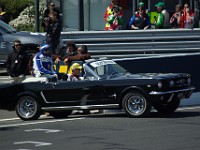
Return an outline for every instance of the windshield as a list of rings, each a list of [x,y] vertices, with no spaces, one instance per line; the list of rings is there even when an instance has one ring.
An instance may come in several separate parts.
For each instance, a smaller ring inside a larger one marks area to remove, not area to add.
[[[111,60],[103,60],[99,61],[93,62],[89,64],[90,67],[99,77],[104,78],[108,78],[115,75],[124,74],[127,72],[126,70],[113,61]]]
[[[7,24],[2,21],[0,21],[0,29],[7,33],[11,33],[16,32],[16,29],[15,29],[11,26]]]

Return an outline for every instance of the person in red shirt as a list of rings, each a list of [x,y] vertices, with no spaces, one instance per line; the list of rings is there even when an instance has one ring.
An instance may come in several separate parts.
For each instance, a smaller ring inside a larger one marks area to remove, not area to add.
[[[183,15],[183,27],[186,28],[193,28],[194,20],[194,12],[192,11],[187,3],[184,4]]]

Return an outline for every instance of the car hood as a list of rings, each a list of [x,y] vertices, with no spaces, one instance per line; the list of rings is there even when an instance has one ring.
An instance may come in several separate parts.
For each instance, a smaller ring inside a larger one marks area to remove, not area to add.
[[[137,74],[125,74],[121,76],[122,75],[115,76],[115,80],[116,78],[120,79],[118,78],[122,78],[125,79],[123,78],[132,79],[130,78],[137,79],[155,79],[159,80],[166,79],[172,79],[184,77],[190,77],[190,74],[182,73],[139,73]]]
[[[39,44],[41,43],[46,39],[45,36],[42,35],[37,33],[32,33],[24,31],[25,32],[15,32],[11,34],[6,34],[5,39],[6,37],[6,41],[8,41],[12,42],[16,39],[19,39],[24,44],[32,43]]]
[[[190,75],[185,73],[139,73],[141,74],[137,74],[143,77],[156,79],[160,79],[175,78],[186,77],[190,77]]]

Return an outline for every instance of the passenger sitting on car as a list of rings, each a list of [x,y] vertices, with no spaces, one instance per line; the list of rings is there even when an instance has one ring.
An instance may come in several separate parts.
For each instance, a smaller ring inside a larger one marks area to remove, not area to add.
[[[54,69],[53,64],[53,60],[51,56],[51,53],[50,48],[48,44],[42,44],[40,48],[40,52],[39,52],[34,56],[33,61],[33,72],[35,77],[48,77],[46,78],[54,80],[54,78],[57,78],[57,74]]]
[[[71,66],[72,70],[72,74],[69,74],[68,77],[67,81],[77,81],[81,80],[80,75],[82,69],[82,65],[81,67],[78,63],[75,63]]]

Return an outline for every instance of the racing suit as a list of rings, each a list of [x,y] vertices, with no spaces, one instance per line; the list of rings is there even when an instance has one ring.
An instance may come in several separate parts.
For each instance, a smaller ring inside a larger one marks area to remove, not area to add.
[[[70,75],[69,73],[67,81],[77,81],[81,80],[79,76],[75,75],[73,73]]]
[[[39,51],[41,52],[37,53],[33,59],[33,73],[35,74],[32,74],[36,77],[40,77],[45,76],[49,78],[49,77],[53,77],[53,76],[57,77],[57,74],[54,69],[53,65],[53,61],[51,56],[49,55],[44,54],[44,52],[43,51]]]

